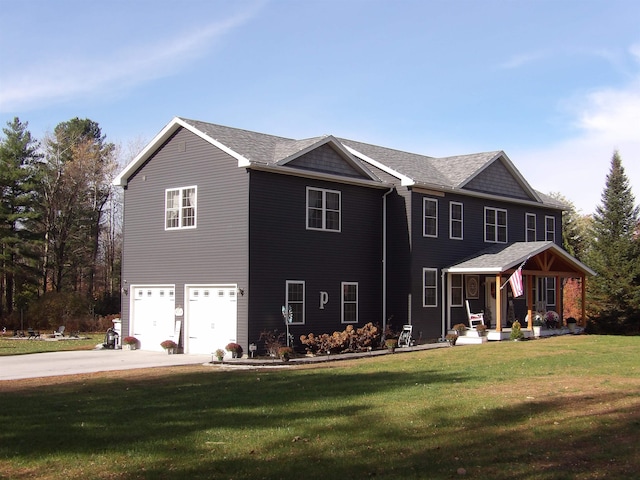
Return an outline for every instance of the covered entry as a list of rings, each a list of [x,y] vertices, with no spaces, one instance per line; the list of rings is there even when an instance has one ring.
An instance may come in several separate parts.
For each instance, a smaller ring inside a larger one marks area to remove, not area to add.
[[[550,240],[545,242],[518,242],[508,245],[496,245],[480,253],[474,257],[445,269],[448,281],[448,285],[452,285],[452,275],[474,275],[480,278],[487,287],[485,296],[482,300],[485,308],[494,308],[492,326],[499,335],[507,324],[507,312],[511,302],[507,302],[508,291],[511,287],[507,283],[512,274],[520,269],[524,283],[524,293],[514,301],[526,301],[527,324],[520,318],[523,328],[532,328],[533,312],[546,306],[543,293],[551,295],[555,298],[557,313],[562,317],[561,290],[563,278],[580,278],[582,287],[581,296],[582,313],[581,320],[585,320],[585,305],[586,277],[596,273]],[[451,303],[447,307],[448,328],[451,328]],[[542,285],[553,285],[552,291]],[[541,282],[541,278],[550,281]]]
[[[131,323],[129,331],[139,342],[142,350],[162,351],[161,342],[168,339],[173,339],[177,344],[179,339],[174,339],[175,331],[174,327],[175,319],[175,288],[171,286],[134,286],[132,290]]]
[[[224,349],[229,342],[236,342],[237,332],[237,285],[193,285],[187,287],[187,308],[185,320],[185,352],[192,354],[210,354],[217,349]]]

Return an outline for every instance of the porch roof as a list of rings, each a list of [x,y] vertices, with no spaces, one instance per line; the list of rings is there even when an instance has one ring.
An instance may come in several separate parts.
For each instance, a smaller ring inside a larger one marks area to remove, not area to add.
[[[573,274],[580,277],[588,275],[595,275],[595,272],[554,243],[550,241],[542,242],[517,242],[510,244],[497,244],[468,259],[444,269],[445,272],[459,274],[463,273],[474,274],[499,274],[515,268],[526,261],[523,272],[535,273],[559,274],[565,276]]]

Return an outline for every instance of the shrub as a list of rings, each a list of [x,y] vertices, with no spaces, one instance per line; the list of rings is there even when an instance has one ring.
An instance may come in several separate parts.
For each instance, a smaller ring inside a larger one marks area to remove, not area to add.
[[[512,324],[510,338],[512,340],[519,340],[525,337],[521,329],[521,324],[517,321],[516,321]]]
[[[318,336],[311,333],[300,337],[301,343],[305,345],[308,352],[313,353],[330,353],[351,352],[366,351],[380,344],[381,333],[379,327],[370,322],[360,328],[355,329],[352,325],[347,326],[344,331],[331,334],[323,334]]]
[[[274,357],[278,356],[278,351],[283,345],[283,340],[286,333],[278,333],[278,329],[271,331],[264,330],[260,335],[259,340],[264,342],[264,346],[266,351],[269,356]]]
[[[293,353],[293,349],[292,348],[287,346],[283,346],[278,349],[278,357],[282,359],[283,360],[288,360]]]

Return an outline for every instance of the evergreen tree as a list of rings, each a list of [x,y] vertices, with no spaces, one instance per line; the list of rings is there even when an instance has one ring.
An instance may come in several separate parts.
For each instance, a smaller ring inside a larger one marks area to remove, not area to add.
[[[623,168],[619,154],[616,150],[612,157],[610,171],[606,179],[606,184],[601,197],[601,204],[597,206],[593,219],[592,242],[589,254],[589,264],[598,274],[590,280],[588,289],[590,308],[600,329],[620,331],[634,323],[636,330],[640,312],[639,273],[637,256],[639,252],[637,231],[638,227],[639,211]]]
[[[34,244],[36,237],[29,227],[36,215],[34,190],[37,167],[41,157],[38,153],[38,142],[34,140],[28,130],[28,123],[22,123],[17,117],[11,122],[7,122],[7,127],[2,129],[5,137],[0,143],[0,251],[2,295],[4,299],[0,304],[1,315],[3,302],[7,312],[11,314],[15,305],[15,295],[26,294],[29,282],[34,282],[36,258]]]

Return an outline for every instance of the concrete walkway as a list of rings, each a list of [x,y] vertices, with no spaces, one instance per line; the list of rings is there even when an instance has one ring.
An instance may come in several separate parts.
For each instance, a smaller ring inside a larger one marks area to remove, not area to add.
[[[111,350],[104,349],[76,351],[40,353],[35,354],[8,356],[0,356],[0,381],[33,378],[144,368],[205,364],[232,368],[237,367],[251,368],[260,367],[280,367],[291,365],[310,364],[372,357],[391,353],[383,349],[368,352],[296,357],[285,363],[279,359],[263,358],[247,358],[235,359],[227,358],[222,362],[212,361],[212,355],[168,354],[164,352],[154,352],[139,350]],[[395,355],[420,350],[447,347],[448,343],[435,343],[395,349]]]
[[[131,369],[211,363],[211,355],[169,355],[164,352],[155,352],[136,350],[104,350],[91,350],[41,353],[24,355],[6,356],[0,356],[0,381],[31,378],[46,377]]]

